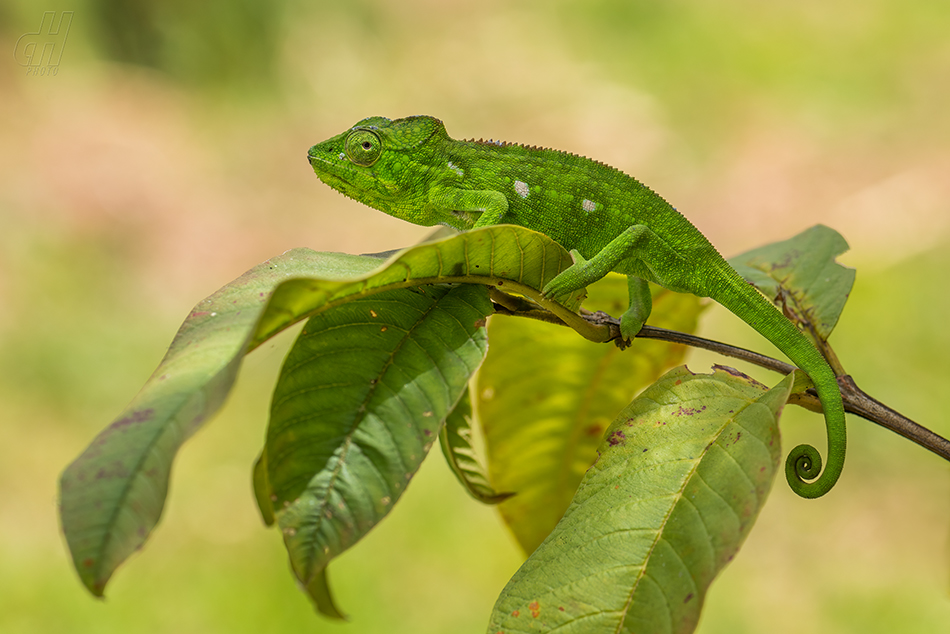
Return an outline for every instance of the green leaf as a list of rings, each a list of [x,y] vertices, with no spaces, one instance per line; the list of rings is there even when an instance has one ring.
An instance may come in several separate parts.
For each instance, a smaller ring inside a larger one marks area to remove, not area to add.
[[[485,286],[464,285],[392,290],[342,305],[310,319],[286,359],[274,393],[265,451],[270,495],[294,571],[308,591],[331,560],[358,541],[389,512],[403,492],[436,438],[446,417],[455,408],[486,351],[485,317],[493,310]]]
[[[496,504],[512,496],[512,493],[497,492],[490,486],[487,475],[479,460],[473,444],[472,409],[469,392],[467,389],[460,402],[447,418],[439,437],[442,451],[450,468],[458,480],[473,498],[485,504]]]
[[[262,450],[261,454],[254,465],[252,474],[254,495],[263,520],[266,526],[270,526],[274,524],[275,520],[273,501],[267,475],[266,456],[266,452]]]
[[[777,420],[793,385],[791,374],[771,391],[733,369],[717,367],[712,375],[694,375],[684,367],[673,369],[631,403],[611,425],[599,450],[599,459],[592,465],[560,523],[511,579],[496,603],[488,633],[567,632],[647,632],[654,634],[693,632],[708,588],[716,574],[734,557],[763,505],[780,464],[780,444]]]
[[[323,568],[311,581],[305,588],[307,593],[311,598],[319,612],[325,616],[344,621],[347,617],[336,605],[329,586],[327,569]]]
[[[525,319],[512,319],[500,315],[492,317],[489,327],[491,345],[487,359],[477,377],[478,414],[485,437],[490,483],[497,490],[514,492],[515,496],[499,505],[500,512],[526,554],[532,552],[556,525],[593,460],[607,426],[638,392],[658,378],[665,370],[681,362],[686,348],[664,342],[636,339],[632,347],[622,352],[616,346],[590,343],[567,328]],[[653,325],[693,333],[701,307],[699,298],[654,287],[654,308],[649,322]],[[591,297],[584,307],[620,315],[628,305],[626,277],[613,274],[589,288]]]
[[[806,331],[816,343],[826,341],[837,323],[855,280],[855,270],[835,263],[835,258],[849,249],[848,244],[840,234],[824,225],[817,225],[787,240],[770,244],[747,252],[730,259],[729,263],[749,282],[754,285],[782,309],[786,316],[804,326]]]
[[[570,255],[544,235],[518,227],[496,226],[409,248],[381,264],[378,258],[314,252],[308,249],[295,249],[259,265],[197,305],[180,328],[161,364],[132,402],[63,473],[60,483],[60,509],[62,526],[79,575],[90,591],[99,597],[112,573],[132,552],[141,547],[161,517],[172,461],[180,446],[216,412],[231,389],[244,354],[292,324],[321,311],[382,290],[442,282],[471,282],[498,286],[527,294],[568,319],[580,319],[552,302],[540,300],[539,288],[571,264]],[[576,293],[567,303],[574,305],[582,293]]]
[[[324,280],[306,279],[290,280],[275,289],[271,302],[274,308],[262,315],[250,343],[252,348],[304,317],[308,317],[316,311],[371,291],[443,283],[476,283],[494,286],[506,291],[525,294],[578,328],[584,328],[585,322],[572,312],[586,293],[580,289],[558,304],[541,298],[539,289],[573,263],[569,254],[558,244],[543,234],[512,225],[499,225],[466,232],[445,240],[422,244],[400,252],[369,275],[333,283]],[[370,257],[345,256],[378,264],[378,260]]]
[[[63,529],[79,575],[89,590],[99,597],[112,573],[132,552],[141,547],[160,518],[167,492],[171,464],[179,447],[221,406],[234,381],[250,337],[264,309],[279,310],[267,301],[274,288],[289,278],[312,274],[361,276],[379,265],[378,261],[339,254],[321,254],[307,250],[295,250],[261,264],[198,304],[182,325],[159,367],[131,403],[64,472],[60,484],[60,510]]]

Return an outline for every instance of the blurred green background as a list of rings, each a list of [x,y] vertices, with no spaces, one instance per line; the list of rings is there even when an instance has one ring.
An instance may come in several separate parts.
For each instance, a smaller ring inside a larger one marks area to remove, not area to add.
[[[332,193],[315,178],[303,157],[308,147],[371,115],[436,114],[455,138],[490,137],[556,147],[597,158],[637,176],[671,200],[728,256],[824,222],[844,234],[853,248],[841,261],[858,268],[857,284],[832,342],[860,387],[939,433],[950,437],[950,252],[950,3],[927,0],[721,0],[717,2],[429,0],[322,2],[271,1],[11,0],[0,11],[0,311],[0,633],[480,632],[496,597],[522,558],[494,511],[469,500],[434,454],[390,517],[329,569],[339,603],[353,618],[343,625],[318,618],[292,580],[278,533],[263,529],[251,495],[250,468],[262,441],[273,380],[290,339],[287,335],[251,354],[227,408],[185,447],[176,465],[165,515],[148,546],[117,573],[102,603],[87,596],[71,568],[55,515],[57,475],[125,405],[149,376],[191,306],[253,265],[294,246],[361,253],[408,245],[428,233]],[[743,551],[713,585],[699,632],[945,632],[950,619],[950,479],[946,462],[868,422],[851,418],[849,463],[837,488],[821,501],[800,501],[780,481]],[[57,74],[32,77],[13,55],[20,35],[37,31],[44,11],[75,11]],[[704,320],[703,334],[769,352],[756,333],[719,308]],[[791,408],[783,422],[786,447],[824,437],[820,418]],[[690,368],[706,371],[716,357],[692,355]],[[769,384],[778,377],[743,367]]]

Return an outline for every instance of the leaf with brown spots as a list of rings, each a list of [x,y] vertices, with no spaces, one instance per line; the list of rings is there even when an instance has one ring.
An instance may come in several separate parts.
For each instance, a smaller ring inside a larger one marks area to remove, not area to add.
[[[750,283],[760,290],[778,306],[789,319],[799,324],[808,336],[817,343],[827,340],[835,326],[847,300],[855,279],[855,270],[835,263],[835,257],[849,250],[844,238],[834,230],[822,225],[817,225],[787,240],[770,244],[747,252],[730,259],[729,263]]]
[[[100,597],[109,578],[129,555],[142,546],[162,515],[172,463],[180,446],[218,410],[233,385],[244,355],[294,323],[348,302],[389,290],[445,283],[492,285],[505,281],[506,287],[536,298],[543,305],[571,320],[583,321],[572,312],[583,292],[579,291],[566,300],[566,307],[540,298],[540,288],[573,263],[568,253],[550,238],[522,227],[494,226],[403,250],[381,263],[379,258],[295,249],[262,263],[194,307],[177,333],[163,361],[132,402],[63,473],[60,482],[60,515],[66,540],[83,583],[94,594]],[[266,479],[258,477],[255,484],[264,515],[268,518]],[[377,335],[385,337],[393,333],[369,316]],[[466,315],[467,327],[476,328],[485,314]]]
[[[693,631],[698,621],[705,595],[713,579],[735,555],[763,505],[780,464],[778,418],[794,384],[790,374],[773,390],[717,369],[712,375],[695,375],[682,366],[669,372],[630,404],[610,426],[596,463],[588,470],[562,520],[507,584],[494,607],[488,631],[515,634],[545,632],[649,632],[653,634],[685,634]],[[612,442],[618,431],[623,433],[622,442]]]
[[[486,361],[477,378],[478,411],[486,442],[490,483],[498,490],[516,493],[498,508],[524,551],[530,554],[556,525],[588,468],[594,460],[608,425],[639,391],[657,379],[664,371],[683,361],[685,347],[664,342],[638,339],[624,352],[615,346],[590,343],[566,328],[524,319],[513,319],[501,315],[493,317],[489,326],[490,347]],[[694,333],[702,307],[698,298],[653,287],[654,294],[650,325]],[[588,288],[589,297],[584,307],[619,315],[627,308],[627,284],[624,276],[612,274]]]

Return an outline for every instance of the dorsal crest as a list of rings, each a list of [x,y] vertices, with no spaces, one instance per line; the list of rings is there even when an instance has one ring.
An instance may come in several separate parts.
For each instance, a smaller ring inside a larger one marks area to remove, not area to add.
[[[486,140],[482,138],[477,139],[471,138],[464,141],[480,145],[489,145],[501,148],[517,148],[532,151],[540,151],[556,153],[586,160],[591,162],[597,165],[605,167],[617,172],[624,173],[620,169],[597,160],[578,154],[558,149],[535,145],[529,145],[521,143],[490,139]]]

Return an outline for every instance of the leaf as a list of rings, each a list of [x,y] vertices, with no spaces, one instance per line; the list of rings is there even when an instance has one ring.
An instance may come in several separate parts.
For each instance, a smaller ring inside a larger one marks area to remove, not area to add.
[[[383,290],[441,282],[472,282],[500,286],[540,298],[539,288],[572,263],[569,255],[559,245],[541,234],[518,227],[495,226],[404,250],[382,264],[377,258],[315,252],[299,248],[262,263],[197,305],[182,325],[159,367],[131,403],[64,472],[60,481],[60,511],[63,530],[81,580],[98,597],[116,568],[145,541],[162,514],[172,461],[180,446],[217,411],[233,384],[243,355],[295,322],[347,301]],[[570,319],[574,316],[552,302],[540,302]],[[582,294],[578,292],[566,301],[571,307]]]
[[[62,525],[79,577],[93,594],[100,597],[111,574],[132,552],[141,547],[160,518],[166,496],[172,461],[179,447],[221,406],[235,379],[250,336],[263,311],[278,310],[267,300],[274,288],[289,278],[318,273],[358,277],[378,266],[378,261],[337,254],[321,254],[307,250],[296,250],[259,265],[197,305],[180,328],[160,365],[130,404],[63,473],[60,483],[60,509]]]
[[[270,487],[267,476],[266,457],[266,452],[262,450],[261,454],[254,465],[252,474],[254,495],[263,520],[266,526],[272,526],[275,521],[275,517]]]
[[[313,601],[318,611],[322,614],[328,617],[340,620],[345,620],[346,616],[336,605],[329,587],[328,576],[327,570],[325,568],[304,588]]]
[[[583,328],[582,320],[573,313],[585,293],[580,289],[558,304],[541,298],[539,289],[573,263],[569,254],[558,244],[543,234],[512,225],[498,225],[463,233],[448,239],[422,244],[400,252],[369,275],[336,282],[303,278],[288,281],[275,289],[271,300],[274,309],[262,315],[250,344],[252,348],[304,317],[308,317],[316,311],[371,291],[441,283],[480,283],[527,295],[573,325]],[[378,260],[368,257],[359,259],[378,264]]]
[[[817,225],[787,240],[770,244],[747,252],[730,259],[730,263],[742,277],[755,286],[774,302],[790,319],[804,325],[806,330],[816,342],[827,340],[838,321],[854,282],[855,270],[836,263],[835,258],[849,249],[848,244],[840,234],[824,225]]]
[[[612,345],[598,345],[584,340],[568,329],[526,319],[511,319],[500,315],[491,318],[489,329],[491,345],[486,361],[477,377],[478,414],[485,437],[490,483],[498,490],[515,492],[515,496],[500,505],[499,510],[526,554],[532,552],[556,525],[593,460],[607,426],[639,391],[657,379],[665,370],[682,361],[685,347],[662,342],[638,339],[625,352]],[[701,307],[699,298],[654,287],[654,306],[650,324],[693,333]],[[627,307],[627,278],[613,274],[589,288],[591,298],[584,306],[618,315]]]
[[[318,606],[326,588],[320,580],[328,562],[358,541],[389,512],[403,492],[436,438],[447,415],[455,408],[486,351],[485,317],[493,310],[485,286],[462,285],[393,290],[342,305],[311,318],[285,360],[274,394],[265,449],[267,478],[278,521],[296,576],[309,591],[316,586],[321,595],[313,596]]]
[[[791,374],[771,391],[733,369],[717,366],[711,375],[694,375],[684,367],[674,368],[629,405],[613,423],[599,449],[600,456],[587,473],[567,511],[555,529],[510,580],[494,607],[488,632],[514,634],[524,632],[647,632],[655,634],[692,632],[698,620],[706,592],[715,575],[734,557],[763,505],[780,464],[780,445],[777,421],[792,386]]]
[[[473,498],[485,504],[496,504],[514,495],[507,492],[498,493],[490,486],[487,475],[477,456],[472,440],[472,407],[469,393],[467,389],[458,405],[448,416],[439,436],[441,449],[450,468],[458,480]]]

